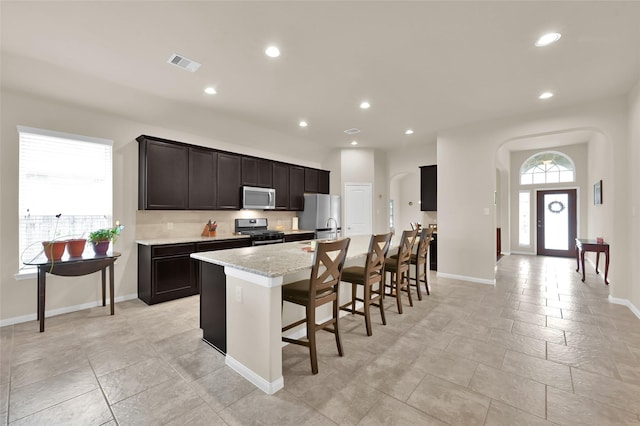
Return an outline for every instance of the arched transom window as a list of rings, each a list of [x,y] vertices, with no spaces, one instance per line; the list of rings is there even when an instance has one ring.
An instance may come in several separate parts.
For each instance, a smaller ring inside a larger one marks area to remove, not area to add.
[[[550,151],[536,154],[524,162],[520,170],[520,185],[537,184],[543,184],[565,182],[573,182],[575,179],[575,169],[573,161],[568,157],[562,153]]]

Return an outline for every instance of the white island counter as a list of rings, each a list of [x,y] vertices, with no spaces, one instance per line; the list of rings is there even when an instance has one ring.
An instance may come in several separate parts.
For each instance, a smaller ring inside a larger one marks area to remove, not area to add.
[[[224,268],[226,299],[226,364],[238,372],[266,393],[273,394],[284,386],[282,371],[282,325],[304,317],[304,308],[286,305],[282,312],[281,286],[297,280],[308,278],[313,260],[313,253],[302,250],[310,243],[292,242],[286,243],[191,254],[192,258]],[[352,236],[347,255],[347,263],[363,264],[369,246],[370,236]],[[212,307],[203,305],[205,298],[201,296],[201,312]],[[395,237],[391,247],[397,247],[399,237]],[[318,318],[322,318],[323,314],[319,309]]]

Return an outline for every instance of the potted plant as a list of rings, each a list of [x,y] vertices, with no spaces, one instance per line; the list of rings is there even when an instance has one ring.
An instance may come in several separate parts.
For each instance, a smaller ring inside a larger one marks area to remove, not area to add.
[[[56,261],[61,259],[64,253],[67,243],[66,241],[55,240],[57,233],[58,224],[62,213],[55,215],[56,219],[55,227],[53,233],[53,239],[46,241],[42,241],[43,249],[45,255],[48,260]]]
[[[87,238],[74,238],[67,240],[67,251],[70,257],[81,257],[83,253],[86,246]]]
[[[92,244],[94,251],[97,255],[105,255],[108,250],[110,242],[115,241],[120,233],[124,226],[116,222],[116,226],[112,228],[107,228],[99,229],[90,233],[88,239]]]

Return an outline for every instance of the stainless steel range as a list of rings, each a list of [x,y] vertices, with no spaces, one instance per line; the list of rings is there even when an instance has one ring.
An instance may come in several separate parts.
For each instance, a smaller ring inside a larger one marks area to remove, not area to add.
[[[256,218],[254,219],[235,219],[235,231],[236,233],[250,236],[252,246],[281,243],[284,243],[284,233],[280,231],[268,230],[268,222],[267,218]]]

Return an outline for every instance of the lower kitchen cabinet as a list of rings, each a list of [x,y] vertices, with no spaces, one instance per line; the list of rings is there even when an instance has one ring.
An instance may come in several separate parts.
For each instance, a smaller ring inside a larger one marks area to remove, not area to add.
[[[138,297],[149,305],[192,295],[199,294],[198,282],[196,275],[197,264],[190,258],[190,254],[195,252],[195,244],[191,243],[176,244],[152,246],[138,245]]]
[[[432,237],[433,238],[431,242],[430,241],[429,252],[429,270],[436,271],[437,271],[437,233],[434,233]]]
[[[250,246],[250,241],[246,239],[233,239],[190,243],[155,245],[138,245],[138,297],[146,303],[150,305],[193,295],[200,293],[199,276],[199,263],[190,257],[192,253],[197,252],[218,250]]]
[[[304,232],[306,233],[286,234],[283,241],[288,242],[302,241],[311,240],[315,238],[315,232]]]

